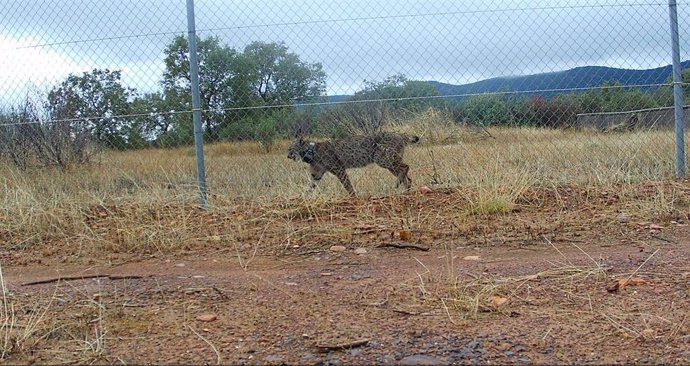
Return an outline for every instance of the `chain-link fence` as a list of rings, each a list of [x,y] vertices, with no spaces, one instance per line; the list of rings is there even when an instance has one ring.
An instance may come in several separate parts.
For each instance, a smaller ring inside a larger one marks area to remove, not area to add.
[[[675,176],[673,113],[647,114],[657,120],[633,124],[629,118],[612,123],[592,122],[591,115],[673,107],[670,7],[668,3],[617,1],[352,1],[251,2],[197,1],[195,10],[201,117],[209,191],[222,196],[293,197],[305,194],[342,195],[348,190],[367,195],[388,195],[412,187],[550,184],[603,184],[663,179]],[[7,171],[33,171],[38,167],[59,167],[50,171],[81,170],[89,177],[73,183],[96,195],[146,194],[155,188],[171,193],[195,193],[196,179],[187,14],[186,4],[141,0],[135,2],[59,1],[32,2],[8,0],[0,17],[0,156]],[[683,1],[677,5],[681,67],[689,66],[689,5]],[[683,71],[682,78],[687,97],[689,73]]]

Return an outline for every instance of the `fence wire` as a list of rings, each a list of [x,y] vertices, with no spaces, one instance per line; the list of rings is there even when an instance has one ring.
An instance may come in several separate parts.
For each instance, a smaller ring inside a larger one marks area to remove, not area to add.
[[[352,192],[381,196],[416,187],[496,186],[516,187],[535,184],[608,184],[667,179],[674,176],[674,131],[669,4],[665,2],[597,1],[308,1],[267,1],[255,2],[196,1],[196,30],[200,68],[201,109],[210,192],[225,196],[290,197],[307,194],[340,195]],[[107,177],[90,185],[94,191],[115,194],[141,193],[152,187],[189,191],[195,183],[189,54],[185,5],[147,0],[116,2],[30,2],[9,0],[0,16],[0,159],[10,170],[50,167],[98,170],[107,165]],[[687,1],[677,3],[684,95],[690,95],[689,8]]]

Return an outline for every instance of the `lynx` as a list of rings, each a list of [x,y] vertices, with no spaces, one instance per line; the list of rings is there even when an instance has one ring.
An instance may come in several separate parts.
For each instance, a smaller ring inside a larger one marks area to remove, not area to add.
[[[295,160],[300,159],[310,165],[310,171],[312,178],[311,188],[313,189],[327,171],[337,177],[350,195],[355,197],[355,193],[345,169],[362,167],[372,164],[376,164],[388,170],[398,178],[397,188],[402,183],[408,191],[411,186],[411,180],[408,175],[409,166],[403,162],[404,149],[406,145],[419,142],[419,137],[389,132],[380,132],[372,135],[362,136],[356,136],[325,142],[309,142],[298,136],[288,149],[288,158]]]

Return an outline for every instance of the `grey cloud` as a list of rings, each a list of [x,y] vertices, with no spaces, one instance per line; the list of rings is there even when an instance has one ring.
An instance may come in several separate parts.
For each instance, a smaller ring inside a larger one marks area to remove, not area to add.
[[[200,37],[218,36],[222,42],[239,49],[256,40],[285,42],[291,50],[308,62],[321,62],[327,72],[329,93],[351,93],[360,88],[363,80],[378,80],[395,73],[403,73],[414,79],[430,79],[453,83],[463,83],[492,77],[554,71],[585,65],[597,65],[626,68],[648,68],[670,63],[668,9],[665,3],[637,4],[626,1],[449,1],[442,0],[321,1],[204,1],[196,0],[196,22]],[[99,1],[52,1],[34,2],[9,0],[0,16],[4,35],[18,39],[30,37],[41,43],[53,44],[49,49],[64,55],[85,67],[123,68],[129,85],[145,91],[155,89],[162,72],[163,49],[174,36],[186,33],[186,10],[184,2],[146,0],[113,2]],[[689,7],[679,5],[682,58],[688,58]],[[6,70],[23,66],[2,64],[1,68]]]

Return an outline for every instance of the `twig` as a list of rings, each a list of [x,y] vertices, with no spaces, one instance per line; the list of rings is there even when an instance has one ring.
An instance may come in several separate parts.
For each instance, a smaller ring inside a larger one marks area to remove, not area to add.
[[[649,261],[660,249],[657,249],[641,264],[638,267],[634,272],[630,274],[626,281],[626,282],[631,280],[630,279]]]
[[[428,251],[431,249],[430,248],[426,246],[408,243],[383,243],[378,246],[379,248],[384,247],[390,247],[404,249],[414,249],[424,251]]]
[[[392,311],[395,312],[407,315],[419,315],[420,313],[412,311],[405,310],[403,309],[393,308]]]
[[[673,240],[661,237],[662,236],[655,235],[651,235],[651,239],[652,238],[665,242],[667,242],[673,244],[677,244],[677,242]]]
[[[107,275],[102,277],[106,277],[110,280],[114,280],[131,279],[140,279],[145,277],[146,276],[134,275]]]
[[[577,245],[575,244],[571,244],[574,246],[581,252],[585,255],[594,263],[595,267],[601,267],[601,264],[592,257],[586,252]]]
[[[642,336],[638,331],[632,328],[626,327],[627,326],[621,324],[615,320],[605,313],[601,311],[601,315],[613,325],[618,328],[619,332],[621,329],[623,330],[630,333],[634,333],[636,336],[641,338]]]
[[[388,229],[386,228],[382,228],[374,227],[372,228],[363,228],[356,231],[353,231],[353,235],[362,235],[377,232],[385,231]]]
[[[51,283],[63,281],[72,281],[85,279],[102,278],[107,278],[111,280],[130,279],[138,279],[143,278],[143,276],[135,275],[119,275],[97,274],[92,275],[85,275],[65,276],[61,276],[47,279],[28,282],[21,285],[22,286],[26,286]]]
[[[337,350],[349,349],[366,345],[369,343],[369,339],[362,339],[351,342],[333,345],[316,345],[320,352],[327,352]]]
[[[212,287],[212,288],[215,292],[219,294],[222,299],[228,299],[228,297],[225,293],[215,286]]]
[[[8,346],[10,341],[10,334],[14,325],[14,311],[8,306],[7,291],[5,284],[1,265],[0,266],[0,289],[2,292],[2,308],[3,318],[2,328],[4,331],[3,344],[2,351],[0,355],[0,360],[5,360],[6,353],[9,348]],[[11,311],[12,315],[9,315]]]
[[[552,242],[546,235],[542,235],[543,239],[560,254],[568,263],[569,264],[572,266],[572,264],[570,261],[559,248],[556,247]]]
[[[439,299],[441,300],[443,307],[449,320],[452,324],[456,324],[455,322],[452,318],[448,308],[446,304],[444,299],[443,298]]]
[[[209,341],[190,326],[189,325],[185,323],[185,326],[188,328],[203,341],[209,345],[216,354],[217,358],[217,363],[215,364],[220,365],[221,363],[221,356],[219,352],[215,346]]]
[[[495,139],[495,137],[490,133],[486,127],[482,124],[481,127],[482,129],[490,138]]]
[[[146,307],[149,305],[145,304],[141,304],[129,303],[125,303],[121,306],[131,308],[142,307]]]
[[[440,176],[438,173],[436,165],[436,159],[435,159],[433,151],[427,146],[427,151],[431,159],[433,172],[432,178],[432,182],[436,184],[440,184],[441,183]]]
[[[682,320],[678,326],[669,334],[668,339],[670,339],[674,338],[677,332],[681,329],[682,329],[684,324],[686,320],[687,315],[684,315]]]

